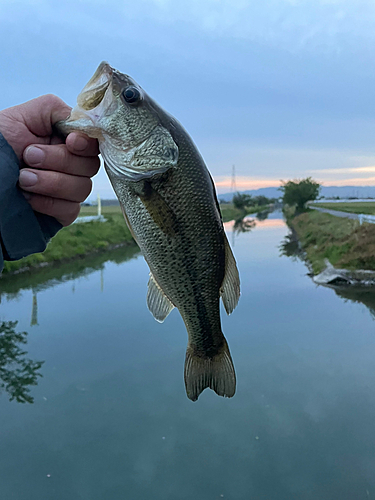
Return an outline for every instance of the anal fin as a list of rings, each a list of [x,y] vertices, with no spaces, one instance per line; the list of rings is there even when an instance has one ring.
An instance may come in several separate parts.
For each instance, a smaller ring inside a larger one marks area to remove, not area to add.
[[[160,286],[157,283],[151,272],[148,284],[147,299],[147,305],[150,311],[158,322],[162,323],[166,318],[175,306],[172,303],[164,293]]]
[[[220,290],[220,294],[226,311],[228,315],[231,314],[237,305],[240,295],[240,282],[238,270],[235,259],[226,235],[224,235],[225,251],[225,274]]]

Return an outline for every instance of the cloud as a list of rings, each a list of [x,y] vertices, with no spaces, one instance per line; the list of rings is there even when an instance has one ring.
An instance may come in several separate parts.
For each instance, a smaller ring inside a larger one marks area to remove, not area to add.
[[[374,185],[375,161],[375,156],[367,155],[361,155],[358,150],[336,149],[310,149],[251,145],[243,141],[214,140],[202,141],[200,149],[214,180],[219,193],[229,192],[232,187],[232,170],[235,163],[236,181],[236,189],[240,191],[280,186],[281,180],[298,179],[311,176],[319,182],[325,185]],[[105,198],[113,198],[114,194],[103,168],[94,179],[94,187],[91,197],[95,198],[98,193]],[[338,165],[333,168],[316,168],[317,165]]]
[[[351,0],[265,0],[261,2],[257,0],[226,0],[222,1],[212,0],[144,0],[141,11],[144,16],[150,16],[165,24],[187,22],[213,37],[226,37],[247,40],[278,47],[293,52],[310,51],[338,53],[347,49],[348,45],[353,47],[366,39],[375,40],[375,4],[368,0],[359,0],[355,2]]]
[[[354,177],[346,176],[340,179],[336,176],[332,177],[316,177],[315,180],[325,186],[375,186],[375,176],[365,177]],[[281,183],[280,179],[255,179],[251,177],[244,177],[236,180],[236,190],[240,191],[253,190],[270,187],[280,187]],[[230,192],[232,187],[232,181],[230,177],[217,177],[214,179],[217,192],[220,194]]]
[[[102,59],[108,60],[113,66],[132,75],[157,101],[186,127],[202,153],[221,190],[230,188],[232,164],[236,165],[239,188],[250,189],[255,186],[275,185],[281,179],[301,178],[311,175],[330,181],[354,178],[369,182],[375,162],[373,139],[375,132],[375,102],[372,98],[375,81],[372,48],[375,44],[375,3],[369,0],[203,0],[139,0],[137,4],[115,0],[68,0],[57,3],[53,0],[0,0],[0,26],[4,42],[0,55],[3,71],[0,76],[0,109],[48,92],[54,92],[73,106],[77,95]],[[95,190],[112,191],[105,177],[102,173],[95,181]]]
[[[375,186],[375,177],[369,177],[365,179],[361,177],[359,178],[354,177],[354,178],[347,177],[343,179],[334,178],[322,180],[317,179],[322,185],[327,186]]]
[[[328,169],[312,170],[312,173],[320,175],[340,174],[359,173],[375,173],[375,166],[364,166],[366,167],[346,168],[338,168]]]
[[[303,0],[265,0],[261,2],[255,0],[140,0],[135,9],[133,4],[116,0],[83,0],[79,2],[68,0],[58,3],[51,0],[16,0],[10,3],[2,2],[0,18],[9,22],[19,22],[19,18],[25,10],[34,12],[33,24],[39,20],[51,23],[55,25],[64,24],[66,29],[73,28],[97,37],[103,34],[120,39],[128,38],[128,32],[123,27],[139,21],[149,21],[167,28],[189,26],[214,39],[222,38],[243,40],[267,45],[296,53],[307,51],[322,53],[339,53],[375,39],[375,4],[369,0]],[[10,15],[16,6],[18,16]],[[159,40],[154,38],[154,43],[159,44]]]

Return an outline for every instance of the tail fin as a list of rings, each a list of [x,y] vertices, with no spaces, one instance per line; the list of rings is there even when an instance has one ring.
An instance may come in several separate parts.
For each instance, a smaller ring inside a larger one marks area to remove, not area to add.
[[[195,353],[193,348],[188,346],[186,354],[185,367],[184,374],[186,391],[189,399],[196,401],[204,389],[208,387],[216,392],[219,396],[228,397],[234,396],[236,388],[236,378],[233,364],[227,343],[224,338],[224,344],[220,352],[212,358],[199,356]]]

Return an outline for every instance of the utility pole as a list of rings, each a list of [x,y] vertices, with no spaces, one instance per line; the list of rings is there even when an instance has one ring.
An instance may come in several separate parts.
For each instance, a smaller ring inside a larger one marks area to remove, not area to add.
[[[101,217],[101,200],[99,192],[97,196],[98,204],[98,209],[97,216],[100,217]]]
[[[38,311],[37,298],[37,294],[35,290],[33,288],[32,291],[32,313],[30,325],[31,326],[39,325],[38,322]]]

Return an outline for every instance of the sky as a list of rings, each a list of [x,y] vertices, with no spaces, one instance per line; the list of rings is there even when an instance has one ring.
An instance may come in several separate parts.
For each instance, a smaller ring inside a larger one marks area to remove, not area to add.
[[[232,168],[235,164],[237,189],[241,190],[280,185],[280,181],[311,176],[325,185],[375,185],[375,2],[368,0],[115,0],[0,0],[0,110],[46,93],[54,93],[73,106],[79,93],[103,59],[120,71],[129,74],[160,104],[184,125],[202,154],[213,176],[219,193],[230,192]],[[92,199],[99,193],[102,198],[115,197],[102,168],[94,180]]]

